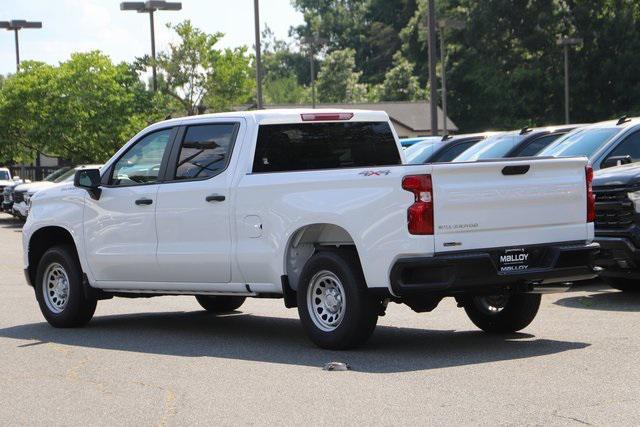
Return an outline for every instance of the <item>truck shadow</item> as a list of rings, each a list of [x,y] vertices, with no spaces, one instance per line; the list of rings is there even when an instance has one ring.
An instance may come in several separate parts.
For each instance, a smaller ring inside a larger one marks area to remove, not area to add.
[[[153,313],[95,317],[87,328],[68,330],[54,329],[44,322],[16,326],[0,329],[0,337],[38,341],[20,346],[26,349],[31,346],[48,343],[111,350],[186,357],[211,357],[296,365],[321,367],[329,361],[348,362],[355,371],[377,373],[408,372],[487,363],[548,355],[589,347],[588,343],[539,339],[527,334],[515,334],[505,337],[492,336],[476,331],[448,331],[378,326],[371,340],[362,348],[354,351],[334,352],[316,348],[307,340],[298,319],[257,316],[238,312],[223,316],[217,316],[201,311],[191,312]]]
[[[640,312],[640,293],[630,293],[622,292],[609,288],[604,288],[598,292],[587,295],[570,297],[559,299],[554,304],[566,307],[593,310],[609,311],[628,312]],[[587,291],[593,291],[593,289],[587,289]]]
[[[11,229],[22,229],[24,222],[15,218],[14,217],[4,213],[0,213],[0,228]]]

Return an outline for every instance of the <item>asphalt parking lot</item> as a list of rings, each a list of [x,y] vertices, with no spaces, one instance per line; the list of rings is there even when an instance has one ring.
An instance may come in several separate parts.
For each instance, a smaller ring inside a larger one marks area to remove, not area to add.
[[[369,343],[358,351],[334,352],[317,349],[305,338],[295,310],[286,310],[280,300],[250,300],[236,313],[219,317],[203,312],[192,297],[162,297],[147,299],[116,299],[100,302],[93,321],[85,329],[57,330],[48,326],[41,316],[31,288],[26,286],[22,274],[21,224],[0,213],[0,267],[3,301],[0,313],[0,425],[68,425],[72,424],[115,425],[252,424],[256,425],[313,424],[547,424],[637,425],[640,421],[640,295],[621,294],[595,282],[568,293],[545,296],[539,317],[522,333],[500,338],[478,332],[453,301],[446,301],[432,313],[416,314],[405,306],[391,305]],[[331,361],[348,362],[353,370],[345,372],[323,372],[322,365]]]

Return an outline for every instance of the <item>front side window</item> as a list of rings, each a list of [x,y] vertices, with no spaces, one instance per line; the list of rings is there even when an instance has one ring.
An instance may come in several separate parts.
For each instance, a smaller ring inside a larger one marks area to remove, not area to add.
[[[203,125],[189,126],[182,141],[175,174],[175,180],[196,179],[205,179],[216,175],[226,168],[227,162],[231,153],[238,127],[238,123],[220,123]]]
[[[111,180],[111,184],[117,186],[125,186],[157,183],[163,157],[169,145],[172,129],[165,129],[147,135],[133,145],[116,163],[113,169]]]
[[[9,172],[1,170],[0,171],[0,180],[10,180],[10,176]]]
[[[301,171],[309,170],[394,165],[401,164],[400,154],[388,122],[354,122],[332,123],[305,123],[260,125],[253,167],[253,173],[268,172]]]
[[[479,142],[479,140],[470,140],[472,141],[467,141],[456,144],[451,147],[444,150],[436,158],[432,159],[432,162],[450,162],[457,158],[462,154],[469,150]]]
[[[539,137],[527,144],[519,151],[514,155],[520,157],[529,157],[534,156],[549,145],[558,138],[564,134],[560,133],[557,133],[555,134],[551,134]]]
[[[620,156],[631,156],[632,162],[636,162],[640,160],[640,132],[636,132],[625,139],[619,144],[612,151],[607,158],[611,157]]]

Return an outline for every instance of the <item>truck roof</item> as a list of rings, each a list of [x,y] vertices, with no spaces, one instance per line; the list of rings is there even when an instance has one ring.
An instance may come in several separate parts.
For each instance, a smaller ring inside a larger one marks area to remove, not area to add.
[[[196,123],[214,118],[246,118],[251,120],[258,124],[299,123],[318,121],[348,121],[352,122],[359,121],[386,121],[389,119],[387,113],[382,111],[351,109],[321,109],[298,108],[292,109],[254,110],[247,111],[227,112],[206,114],[194,116],[186,116],[159,122],[153,125],[182,124]],[[332,117],[341,114],[345,115],[342,118]],[[318,119],[313,119],[315,115]]]

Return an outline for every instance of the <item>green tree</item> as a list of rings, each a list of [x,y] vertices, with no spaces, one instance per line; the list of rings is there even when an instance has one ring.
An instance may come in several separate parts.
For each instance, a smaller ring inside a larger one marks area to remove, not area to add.
[[[355,51],[351,49],[331,51],[325,58],[318,74],[317,88],[318,98],[320,102],[330,103],[351,102],[357,102],[363,100],[366,95],[366,90],[358,82],[362,72],[355,71]]]
[[[304,16],[305,24],[293,29],[298,38],[314,34],[326,40],[326,46],[329,51],[351,48],[355,50],[355,60],[357,69],[362,72],[362,81],[366,83],[381,83],[387,70],[392,66],[393,56],[401,47],[400,31],[405,27],[415,12],[416,0],[294,0],[293,4]]]
[[[266,104],[297,104],[307,102],[310,97],[309,90],[304,85],[310,82],[308,59],[302,53],[293,51],[289,42],[277,39],[270,28],[266,27],[262,33],[263,47],[262,55],[263,73],[263,96]]]
[[[414,74],[414,66],[405,58],[396,53],[394,65],[385,75],[385,79],[380,88],[380,99],[383,101],[408,101],[412,100],[423,99],[426,94],[420,88],[418,79]]]
[[[561,2],[562,34],[583,38],[583,45],[571,50],[571,116],[573,122],[581,122],[618,117],[625,114],[640,114],[640,82],[637,71],[640,67],[640,58],[638,54],[640,47],[640,3],[632,0],[566,0]],[[558,104],[562,105],[562,52],[557,46],[552,53],[557,62],[555,79]]]
[[[114,65],[108,57],[97,51],[72,54],[71,58],[57,67],[30,61],[22,62],[20,72],[7,79],[3,88],[0,106],[0,140],[19,150],[61,157],[76,163],[105,161],[133,135],[149,123],[161,118],[153,107],[152,96],[140,81],[134,69],[126,64]]]
[[[531,124],[542,124],[560,121],[562,116],[562,90],[561,57],[559,49],[555,45],[555,40],[562,28],[561,11],[556,0],[515,3],[509,0],[488,0],[480,2],[469,0],[444,0],[439,3],[438,15],[460,19],[467,24],[463,30],[447,30],[447,46],[449,57],[447,73],[449,113],[463,130],[483,130],[489,128],[516,128]],[[426,1],[422,1],[414,17],[401,35],[403,42],[403,52],[410,61],[417,64],[416,71],[424,85],[428,74],[426,69],[427,47],[426,27],[419,24],[426,21]]]
[[[233,105],[248,102],[252,96],[254,85],[252,69],[246,47],[219,50],[216,45],[223,36],[222,33],[208,34],[196,28],[188,20],[169,28],[174,29],[179,37],[179,43],[169,45],[169,50],[158,55],[156,63],[162,78],[161,90],[180,104],[186,114],[193,115],[208,109],[214,111],[230,110]]]

